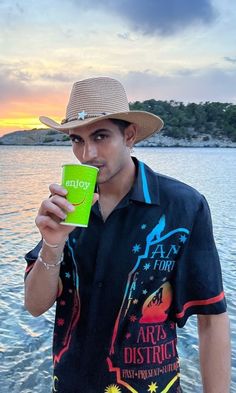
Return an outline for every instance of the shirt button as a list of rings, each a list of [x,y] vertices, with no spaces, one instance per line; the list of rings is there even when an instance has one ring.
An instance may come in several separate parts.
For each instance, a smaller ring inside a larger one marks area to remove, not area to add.
[[[103,282],[101,281],[99,282],[98,283],[98,287],[101,288],[102,288],[103,284]]]

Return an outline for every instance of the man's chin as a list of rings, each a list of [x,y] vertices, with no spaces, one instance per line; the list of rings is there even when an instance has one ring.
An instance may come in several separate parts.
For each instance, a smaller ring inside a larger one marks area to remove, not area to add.
[[[100,185],[105,183],[109,181],[110,177],[108,176],[104,173],[98,173],[97,182],[98,186],[100,183]]]
[[[99,177],[98,176],[97,183],[99,185],[103,184],[107,182],[107,178],[106,180],[105,178],[101,176],[101,178]]]

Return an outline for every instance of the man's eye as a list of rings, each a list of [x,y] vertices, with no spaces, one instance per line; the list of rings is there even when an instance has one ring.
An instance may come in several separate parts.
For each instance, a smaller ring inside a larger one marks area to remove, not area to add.
[[[103,140],[108,137],[107,136],[106,134],[99,134],[95,136],[95,140],[99,140],[97,141],[102,140]]]
[[[80,138],[76,137],[71,137],[71,141],[74,143],[78,143],[81,144],[82,142],[82,140]]]

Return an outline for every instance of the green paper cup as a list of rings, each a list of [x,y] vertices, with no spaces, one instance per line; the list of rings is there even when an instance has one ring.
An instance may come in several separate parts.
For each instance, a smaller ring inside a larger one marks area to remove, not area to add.
[[[66,198],[76,209],[72,212],[68,212],[65,220],[60,223],[66,225],[70,225],[84,227],[88,226],[89,219],[95,188],[98,171],[98,168],[92,166],[79,164],[64,164],[62,171],[62,185],[68,192]]]

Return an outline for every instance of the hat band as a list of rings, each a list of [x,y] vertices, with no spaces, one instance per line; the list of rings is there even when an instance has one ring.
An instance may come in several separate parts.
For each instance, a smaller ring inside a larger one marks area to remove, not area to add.
[[[78,112],[77,117],[71,118],[66,118],[61,121],[61,124],[65,124],[71,122],[71,121],[80,120],[84,120],[90,118],[94,118],[103,116],[111,114],[107,112],[95,113],[91,113],[89,114],[83,110],[82,112]]]

